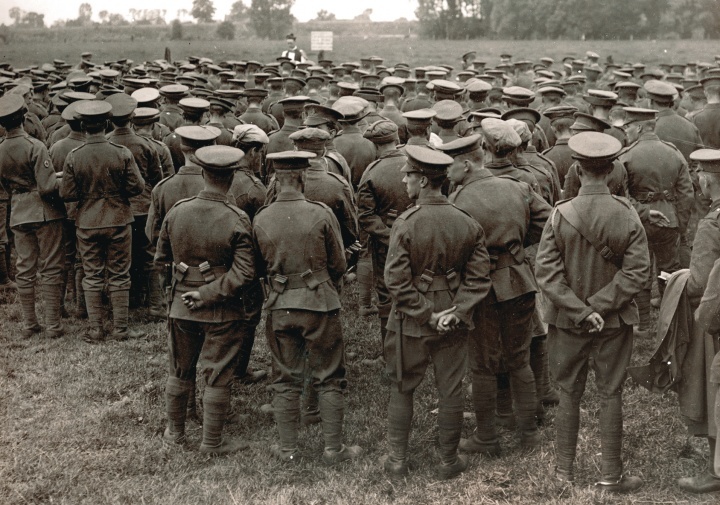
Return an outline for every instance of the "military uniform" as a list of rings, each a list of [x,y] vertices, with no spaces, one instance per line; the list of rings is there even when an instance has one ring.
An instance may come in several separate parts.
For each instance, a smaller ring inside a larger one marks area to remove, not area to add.
[[[545,227],[538,251],[535,272],[538,283],[549,301],[545,311],[545,320],[549,325],[550,360],[560,391],[560,404],[555,423],[557,427],[556,472],[561,479],[572,481],[578,433],[580,401],[584,391],[589,365],[594,368],[597,387],[601,398],[600,419],[602,448],[601,487],[613,491],[631,491],[643,483],[636,477],[624,476],[621,457],[622,411],[621,391],[632,350],[632,325],[638,322],[638,312],[632,301],[647,279],[650,269],[645,232],[637,214],[627,200],[611,195],[605,184],[590,184],[582,187],[577,198],[559,203]],[[601,158],[606,164],[621,148],[619,141],[601,133],[588,132],[572,137],[570,147],[582,157],[597,164]],[[591,333],[583,324],[592,313],[600,314],[605,323],[601,332]],[[610,251],[600,252],[600,244]]]
[[[346,385],[343,342],[338,289],[346,269],[346,263],[340,227],[333,213],[325,204],[312,201],[296,190],[284,190],[278,194],[275,201],[257,213],[253,225],[253,237],[258,257],[258,274],[267,278],[268,297],[263,307],[270,313],[272,331],[268,333],[268,343],[280,374],[271,387],[274,391],[273,406],[281,444],[275,454],[284,460],[292,460],[297,455],[297,427],[300,411],[300,395],[305,381],[310,381],[319,395],[319,405],[323,428],[326,463],[349,458],[359,448],[347,448],[342,444],[343,398],[342,392]],[[269,155],[279,170],[307,169],[310,153],[296,151]]]
[[[396,149],[379,158],[368,166],[360,181],[357,194],[358,218],[361,230],[368,234],[370,240],[368,246],[371,257],[377,297],[382,336],[384,341],[385,329],[390,312],[391,300],[384,281],[384,271],[387,255],[391,228],[399,215],[412,204],[402,181],[404,175],[400,170],[406,163],[406,156]]]
[[[245,124],[253,124],[257,126],[267,134],[280,128],[276,119],[272,116],[264,112],[259,108],[248,108],[248,110],[238,118]]]
[[[356,124],[345,124],[343,128],[342,134],[335,137],[334,142],[336,148],[347,162],[350,168],[351,174],[351,183],[353,188],[357,188],[363,173],[369,164],[375,160],[375,147],[372,142],[364,138],[363,134]]]
[[[628,175],[626,169],[620,161],[615,160],[613,163],[613,168],[606,181],[612,195],[628,198]],[[578,165],[576,161],[572,159],[572,163],[566,175],[563,188],[563,198],[566,199],[574,198],[578,194],[580,187],[580,179],[577,171]]]
[[[651,256],[659,274],[662,270],[671,273],[681,268],[679,253],[680,238],[686,231],[693,201],[694,193],[685,158],[673,145],[662,141],[653,133],[647,132],[641,134],[636,142],[627,147],[620,155],[619,160],[627,171],[629,196],[645,227]],[[645,287],[639,301],[644,327],[647,313],[647,301],[652,285],[652,273],[647,276]],[[660,210],[669,221],[668,227],[659,227],[649,222],[649,210]]]
[[[83,281],[88,314],[92,331],[89,338],[94,341],[102,339],[102,294],[107,276],[114,320],[114,337],[123,339],[134,335],[128,329],[127,322],[130,284],[131,247],[132,241],[131,224],[134,220],[130,199],[143,193],[145,182],[139,170],[131,151],[123,146],[109,142],[101,132],[87,137],[85,144],[69,153],[65,160],[60,195],[67,202],[78,201],[76,220],[78,247],[85,274]],[[111,106],[105,102],[89,102],[78,105],[76,112],[85,121],[103,121],[110,116]],[[97,170],[97,159],[103,159],[103,170]]]
[[[692,121],[697,128],[703,145],[707,148],[720,149],[720,129],[717,124],[720,124],[720,103],[707,104],[707,105],[693,116]]]
[[[252,221],[258,210],[265,204],[267,189],[247,166],[245,169],[241,168],[236,171],[231,188],[229,193],[231,194],[235,201],[236,206],[246,212]]]
[[[65,210],[57,194],[59,183],[46,148],[42,142],[29,136],[22,127],[7,130],[4,140],[0,141],[0,186],[10,194],[10,226],[13,232],[17,256],[17,270],[16,279],[23,317],[23,336],[28,337],[41,331],[35,311],[35,284],[39,273],[46,312],[47,335],[51,337],[62,336],[63,329],[60,319],[60,302],[64,252],[62,236],[62,220],[65,216]],[[0,124],[6,120],[13,120],[26,111],[24,101],[20,95],[8,95],[0,99]]]
[[[660,139],[673,145],[680,151],[687,162],[690,163],[689,157],[692,152],[702,146],[702,141],[699,134],[698,128],[691,122],[681,116],[671,109],[665,109],[658,112],[656,120],[655,133]]]
[[[530,360],[530,341],[532,336],[532,316],[535,310],[535,293],[537,289],[529,260],[523,248],[539,243],[542,228],[550,214],[550,207],[528,185],[508,176],[495,176],[486,169],[481,169],[464,181],[462,185],[449,199],[452,203],[475,218],[485,232],[486,246],[490,255],[492,288],[488,296],[476,308],[474,320],[475,329],[470,332],[470,354],[473,383],[473,398],[477,421],[476,433],[471,441],[462,447],[488,453],[497,452],[499,444],[494,422],[496,397],[496,374],[508,371],[515,399],[523,443],[531,444],[535,433],[536,391]],[[442,148],[453,155],[453,144]]]
[[[172,131],[184,124],[184,121],[181,108],[177,104],[164,104],[160,109],[160,115],[159,122],[168,127]]]
[[[230,384],[245,334],[248,330],[246,313],[258,308],[245,306],[257,297],[247,296],[247,290],[257,289],[250,220],[244,212],[228,202],[227,195],[203,189],[198,195],[178,202],[169,212],[163,222],[155,256],[155,264],[161,267],[172,262],[173,272],[169,318],[169,342],[170,372],[166,388],[168,427],[165,433],[165,440],[179,442],[183,438],[187,403],[199,359],[201,377],[205,384],[203,403],[204,408],[202,452],[223,453],[242,448],[222,440],[222,430],[230,405]],[[222,145],[199,148],[194,155],[204,169],[224,173],[234,170],[243,154],[240,150]],[[187,307],[183,301],[183,293],[198,291],[204,305],[199,308]],[[228,155],[229,148],[237,153]]]
[[[568,146],[568,139],[558,139],[553,147],[543,152],[543,155],[555,164],[556,170],[560,187],[563,188],[566,176],[571,166],[575,161],[571,156],[572,153]]]
[[[144,291],[143,285],[151,266],[151,257],[148,249],[149,243],[144,233],[150,202],[152,189],[162,178],[162,170],[158,154],[151,141],[136,134],[129,127],[118,127],[107,136],[109,142],[127,147],[132,152],[145,184],[145,189],[142,194],[134,197],[130,200],[134,218],[132,225],[132,263],[131,270],[132,286],[131,290],[135,299],[135,303],[139,303],[139,299]]]
[[[427,367],[432,363],[439,396],[438,426],[441,464],[439,468],[440,477],[449,478],[463,471],[467,465],[466,460],[456,454],[461,432],[463,406],[462,381],[466,371],[467,333],[465,329],[454,329],[443,335],[428,323],[431,315],[455,306],[455,314],[467,328],[472,328],[473,309],[490,291],[490,262],[482,228],[472,217],[450,204],[445,196],[419,196],[415,206],[400,215],[392,226],[385,270],[385,280],[392,302],[385,343],[386,370],[392,383],[388,414],[388,437],[390,453],[384,467],[389,471],[403,472],[406,458],[414,391],[424,378]],[[408,163],[402,170],[406,172],[414,171],[434,177],[443,174],[452,161],[449,156],[422,147],[408,146]]]
[[[548,202],[552,205],[559,200],[562,187],[560,183],[556,167],[553,161],[548,158],[543,154],[539,153],[533,145],[529,145],[523,154],[523,157],[528,161],[530,165],[543,168],[546,175],[549,179],[548,184],[550,188],[550,193],[552,200]],[[540,179],[536,176],[539,183]]]
[[[332,210],[340,226],[342,241],[346,248],[358,240],[357,213],[351,188],[343,177],[327,170],[327,160],[323,158],[315,158],[310,160],[305,186],[304,195],[308,200],[323,203]],[[278,197],[279,187],[274,178],[268,186],[266,201],[266,205],[275,201]]]
[[[67,287],[69,280],[74,288],[77,314],[82,317],[86,315],[85,302],[82,285],[83,272],[82,263],[77,250],[76,227],[75,223],[77,202],[69,202],[65,204],[67,217],[63,221],[63,237],[65,253],[65,260],[63,276],[63,288],[61,294],[61,307],[64,307],[64,301]],[[68,137],[53,145],[49,150],[49,155],[56,172],[62,172],[67,155],[74,149],[85,143],[85,134],[80,131],[73,131]]]

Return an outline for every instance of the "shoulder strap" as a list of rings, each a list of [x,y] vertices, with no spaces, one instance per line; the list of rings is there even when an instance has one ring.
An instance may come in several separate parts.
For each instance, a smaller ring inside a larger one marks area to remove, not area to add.
[[[598,251],[603,258],[612,263],[617,267],[621,269],[622,261],[622,257],[617,255],[608,245],[600,240],[584,222],[571,201],[566,204],[557,206],[556,209],[569,224]]]

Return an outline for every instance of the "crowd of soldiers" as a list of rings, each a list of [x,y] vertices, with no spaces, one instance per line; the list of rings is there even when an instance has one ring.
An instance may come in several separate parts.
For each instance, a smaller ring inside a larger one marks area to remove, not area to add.
[[[96,64],[88,52],[75,67],[60,60],[20,69],[0,62],[0,125],[3,129],[0,156],[0,291],[16,291],[22,314],[20,336],[63,337],[63,317],[88,318],[87,343],[143,337],[127,324],[129,311],[141,307],[146,318],[167,321],[169,356],[164,444],[186,444],[185,423],[194,410],[197,371],[204,387],[201,452],[226,455],[248,445],[221,435],[229,413],[232,381],[256,382],[267,374],[249,367],[256,329],[265,310],[267,343],[273,357],[272,406],[279,437],[271,452],[284,463],[299,461],[299,425],[321,422],[324,439],[323,461],[330,465],[359,457],[363,449],[343,443],[344,390],[347,384],[340,307],[342,285],[357,281],[360,316],[380,318],[377,349],[364,365],[382,367],[390,384],[384,469],[391,477],[407,476],[414,392],[432,365],[438,394],[438,477],[451,478],[467,469],[466,453],[501,456],[498,426],[516,428],[522,450],[538,449],[546,407],[557,404],[555,480],[573,483],[582,396],[589,368],[594,371],[600,403],[601,488],[614,493],[638,490],[643,480],[622,471],[622,391],[635,340],[664,336],[660,348],[681,360],[668,373],[672,380],[700,382],[699,414],[687,420],[691,434],[708,438],[710,451],[708,472],[679,480],[681,488],[696,492],[720,491],[720,449],[715,444],[720,406],[713,398],[720,382],[718,285],[720,247],[720,55],[711,63],[619,65],[590,51],[581,59],[514,61],[508,53],[492,68],[473,51],[463,54],[461,67],[385,65],[379,56],[335,65],[329,60],[307,61],[293,43],[288,52],[271,63],[190,57],[181,62],[119,60]],[[476,431],[461,439],[464,399],[463,380],[469,369]],[[695,328],[691,342],[678,337],[680,296],[687,301],[684,325]],[[701,349],[699,358],[682,369],[681,349]],[[36,316],[37,285],[44,305],[44,326]],[[652,325],[652,307],[661,309],[657,328]],[[112,332],[106,332],[107,306],[112,311]]]

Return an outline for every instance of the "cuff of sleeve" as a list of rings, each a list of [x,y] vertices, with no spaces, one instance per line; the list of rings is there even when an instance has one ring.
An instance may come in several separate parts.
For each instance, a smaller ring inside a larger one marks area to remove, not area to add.
[[[577,318],[572,318],[574,323],[577,325],[575,326],[580,326],[583,321],[590,315],[595,311],[592,307],[588,307],[581,312],[580,312]]]

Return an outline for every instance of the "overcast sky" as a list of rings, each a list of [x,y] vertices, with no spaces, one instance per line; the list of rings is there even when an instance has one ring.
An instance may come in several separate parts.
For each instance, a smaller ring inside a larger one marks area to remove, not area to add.
[[[371,19],[375,21],[390,21],[403,17],[415,19],[416,0],[362,0],[358,1],[318,0],[296,0],[292,12],[298,20],[305,21],[315,18],[318,11],[324,9],[335,14],[338,19],[351,19],[367,9],[373,9]],[[75,19],[78,14],[78,8],[83,0],[64,0],[60,1],[40,0],[2,0],[0,4],[0,23],[10,24],[12,22],[8,15],[9,9],[16,6],[25,11],[33,11],[45,14],[46,25],[50,26],[57,19]],[[192,0],[126,0],[118,2],[117,0],[89,0],[93,10],[93,19],[98,21],[98,12],[106,10],[110,13],[118,13],[130,20],[129,9],[167,9],[166,17],[168,21],[175,18],[179,9],[191,10]],[[216,8],[215,18],[221,20],[229,11],[235,0],[212,0]],[[250,0],[245,0],[246,5],[250,5]]]

